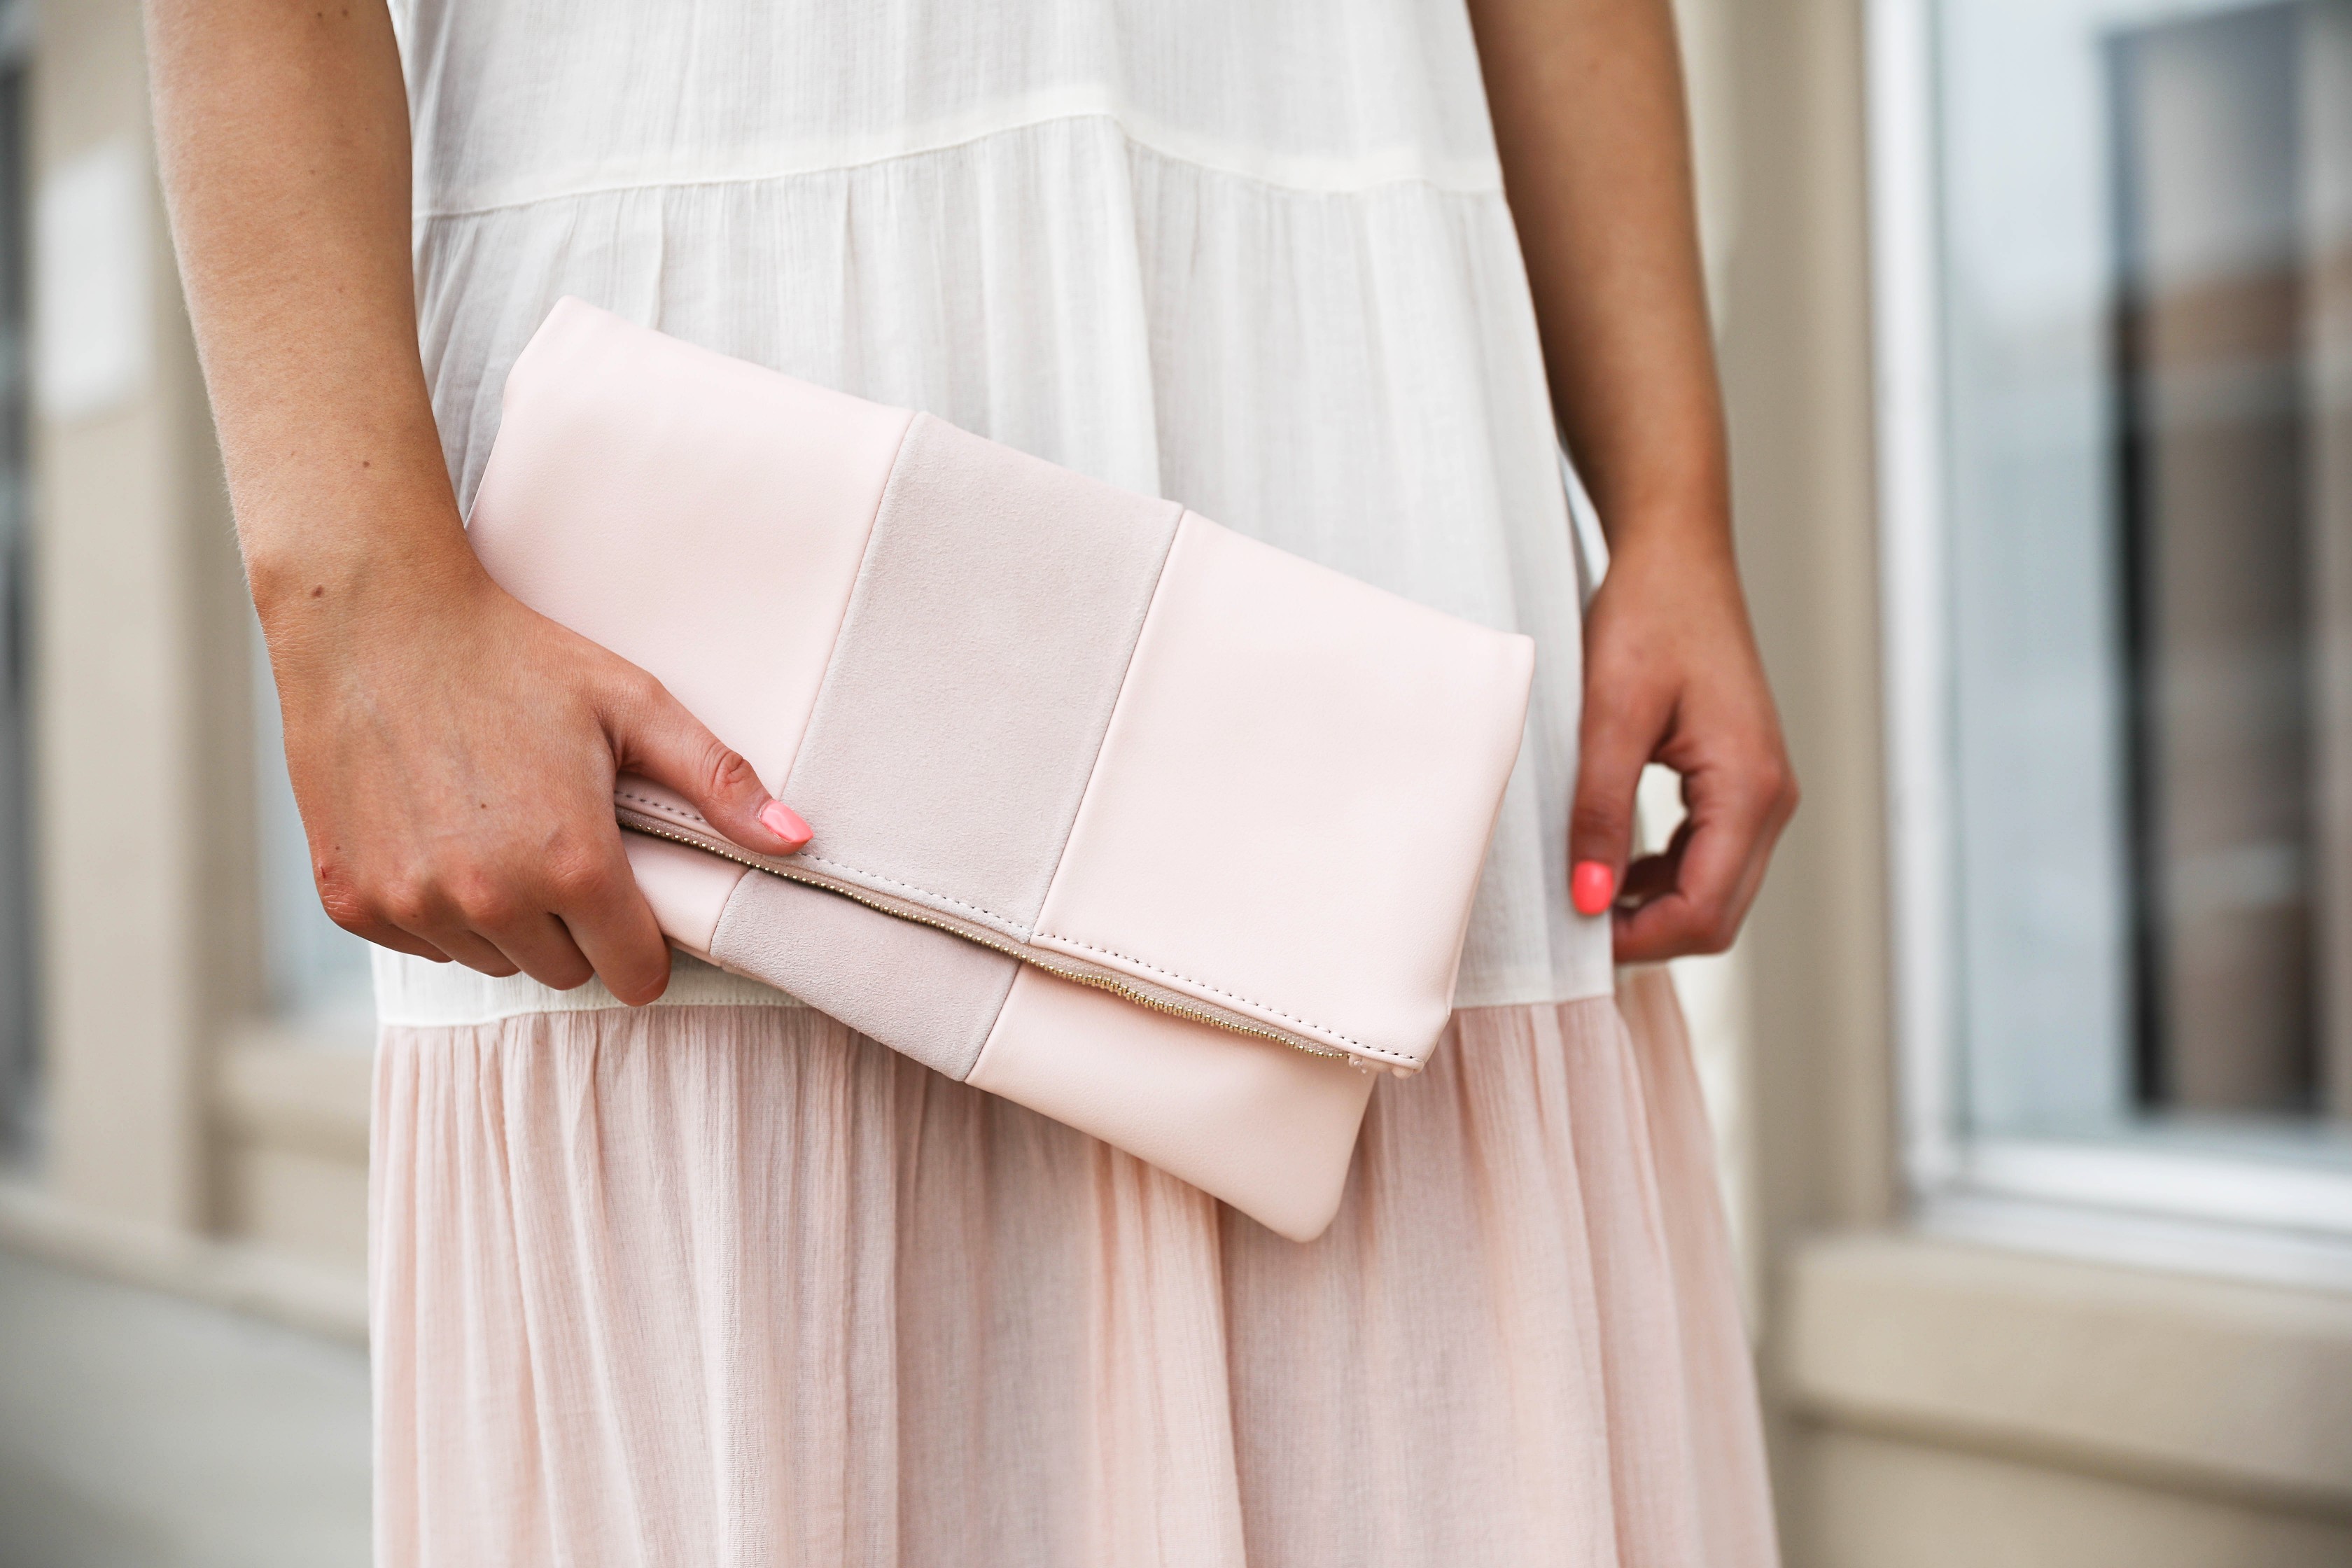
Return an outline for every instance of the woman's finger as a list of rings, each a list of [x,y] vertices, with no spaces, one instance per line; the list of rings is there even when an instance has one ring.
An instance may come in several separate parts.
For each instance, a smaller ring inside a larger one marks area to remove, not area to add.
[[[428,942],[457,963],[494,978],[506,978],[520,973],[520,966],[496,946],[479,934],[455,923],[436,923],[424,931],[410,931],[411,936]]]
[[[572,936],[566,925],[552,913],[541,910],[510,917],[476,932],[533,979],[556,990],[572,990],[593,977],[596,972]]]
[[[1622,963],[1654,962],[1685,955],[1722,952],[1730,945],[1759,880],[1777,831],[1775,791],[1767,781],[1727,783],[1695,774],[1688,783],[1693,810],[1678,833],[1673,888],[1619,915],[1613,930],[1616,957]]]
[[[724,744],[663,687],[649,677],[631,688],[608,715],[616,763],[623,770],[637,773],[685,796],[722,834],[744,847],[766,855],[795,854],[809,843],[812,831],[791,808],[772,798],[749,762]]]
[[[339,919],[335,921],[341,928],[367,942],[397,952],[441,963],[452,962],[450,955],[434,943],[380,920],[363,919],[350,923]]]
[[[1570,893],[1576,911],[1588,917],[1606,912],[1617,898],[1631,854],[1635,795],[1642,771],[1655,752],[1665,725],[1666,713],[1630,691],[1612,691],[1597,683],[1588,683],[1586,709],[1580,729],[1579,770],[1570,824]]]
[[[649,906],[637,887],[616,831],[608,855],[557,889],[557,913],[572,941],[607,988],[624,1004],[636,1007],[656,1000],[666,991],[670,973],[670,950]]]
[[[1689,839],[1692,825],[1687,818],[1678,824],[1665,849],[1634,858],[1628,867],[1614,907],[1627,912],[1673,890],[1678,882],[1682,858]]]

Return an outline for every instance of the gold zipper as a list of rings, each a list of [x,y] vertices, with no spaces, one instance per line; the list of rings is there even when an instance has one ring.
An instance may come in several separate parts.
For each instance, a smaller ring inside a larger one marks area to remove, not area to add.
[[[1135,1005],[1233,1033],[1277,1042],[1317,1058],[1346,1060],[1370,1071],[1387,1067],[1255,1021],[1204,1008],[1094,967],[1068,961],[999,936],[981,927],[942,916],[905,900],[894,900],[793,863],[757,855],[716,836],[694,833],[616,805],[616,815],[623,827],[717,855],[746,867],[840,896],[887,916],[931,927],[1066,980],[1114,994]]]

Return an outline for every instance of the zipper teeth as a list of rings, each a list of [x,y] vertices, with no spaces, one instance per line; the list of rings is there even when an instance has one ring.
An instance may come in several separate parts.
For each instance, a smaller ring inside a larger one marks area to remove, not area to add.
[[[1072,982],[1112,993],[1135,1005],[1239,1035],[1272,1040],[1313,1057],[1348,1060],[1364,1068],[1370,1067],[1349,1052],[1310,1045],[1288,1034],[1190,1008],[1140,990],[1100,972],[1071,966],[958,924],[886,905],[849,887],[798,870],[787,869],[739,849],[723,847],[700,837],[650,823],[632,811],[625,824],[629,829],[717,855],[745,867],[845,898],[873,910],[943,931]]]

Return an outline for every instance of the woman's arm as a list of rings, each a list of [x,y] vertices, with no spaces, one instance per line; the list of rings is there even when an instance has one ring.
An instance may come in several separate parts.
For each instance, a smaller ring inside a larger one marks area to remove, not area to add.
[[[148,25],[162,170],[248,574],[278,679],[290,771],[325,908],[345,929],[395,950],[570,987],[596,973],[625,1002],[651,1001],[667,984],[667,951],[625,860],[609,795],[616,770],[642,773],[688,795],[732,839],[769,855],[798,849],[808,830],[767,795],[753,773],[643,672],[530,611],[487,579],[466,541],[436,430],[418,351],[411,276],[409,127],[396,43],[382,0],[149,0]]]
[[[1473,0],[1472,12],[1510,204],[1528,269],[1556,414],[1611,542],[1611,566],[1587,616],[1580,769],[1570,826],[1571,889],[1580,910],[1593,914],[1618,899],[1614,948],[1622,963],[1723,950],[1735,937],[1798,796],[1738,584],[1729,525],[1727,457],[1700,268],[1681,77],[1670,0]],[[1638,774],[1654,760],[1680,773],[1688,817],[1664,854],[1627,866]]]

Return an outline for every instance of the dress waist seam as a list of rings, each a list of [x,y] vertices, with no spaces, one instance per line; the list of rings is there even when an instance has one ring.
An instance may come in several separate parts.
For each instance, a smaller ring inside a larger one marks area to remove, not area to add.
[[[482,216],[541,205],[640,191],[753,184],[842,174],[962,150],[1005,135],[1089,121],[1108,125],[1132,149],[1176,163],[1293,195],[1318,196],[1363,195],[1400,186],[1419,186],[1444,195],[1498,199],[1502,194],[1499,166],[1491,157],[1454,158],[1406,143],[1351,154],[1295,153],[1241,146],[1153,121],[1104,91],[1089,89],[1053,90],[988,107],[967,116],[843,142],[782,150],[737,167],[664,165],[635,170],[597,169],[572,179],[553,178],[540,188],[499,189],[495,184],[455,194],[433,192],[422,182],[414,200],[416,224]]]

